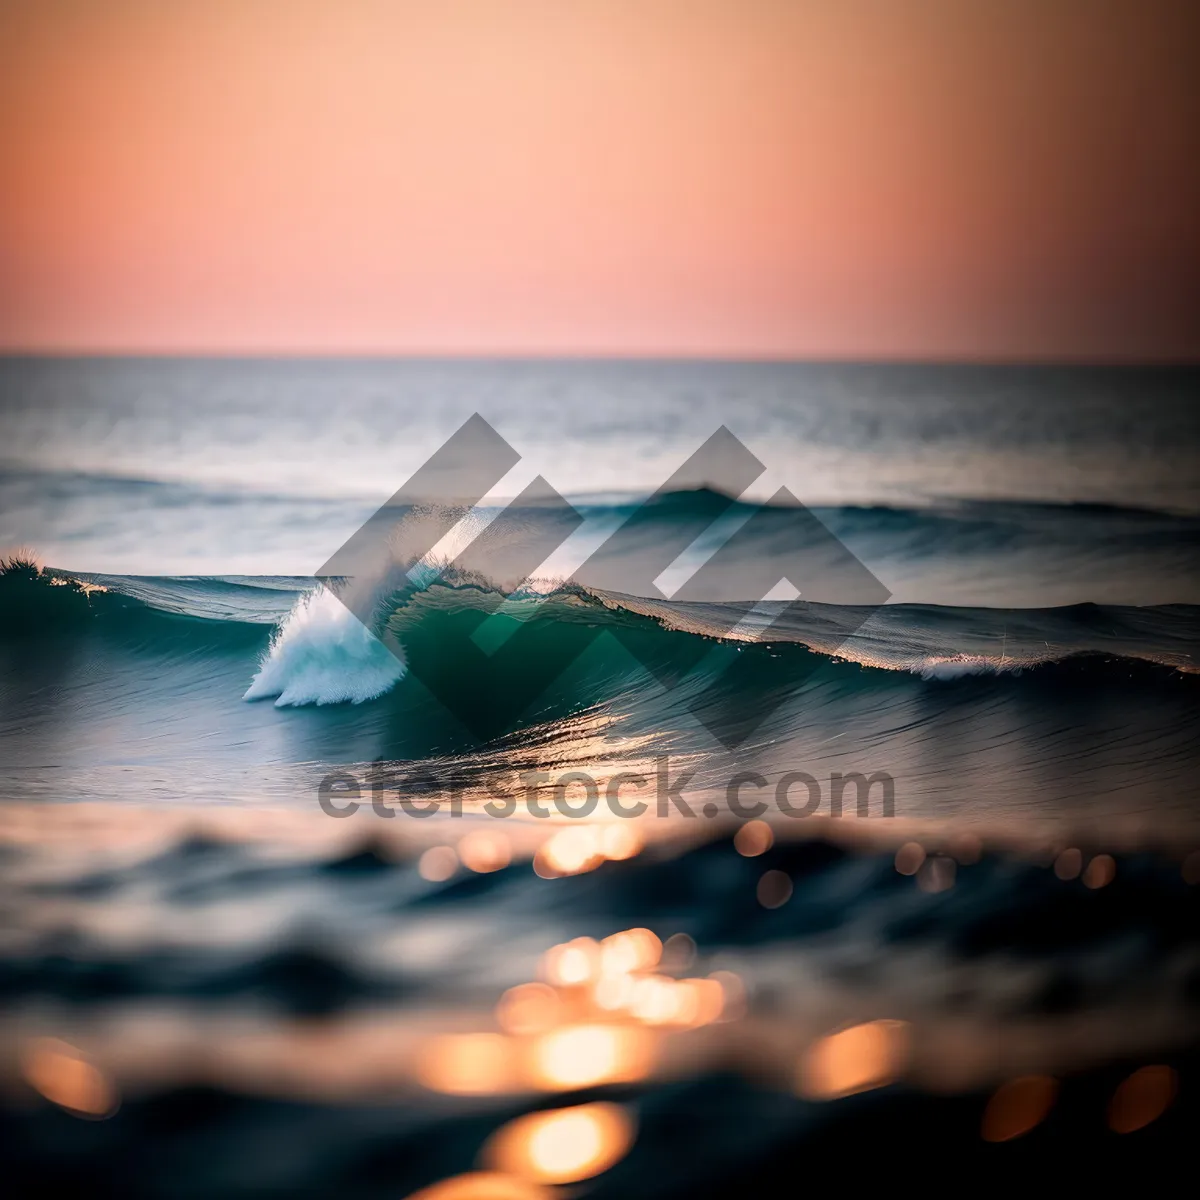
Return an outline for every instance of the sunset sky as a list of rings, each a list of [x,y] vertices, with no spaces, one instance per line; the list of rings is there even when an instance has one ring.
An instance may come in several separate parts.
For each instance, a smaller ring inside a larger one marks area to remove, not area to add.
[[[24,351],[674,355],[801,358],[1174,359],[1200,357],[1200,5],[1188,0],[382,0],[0,0],[0,349]]]

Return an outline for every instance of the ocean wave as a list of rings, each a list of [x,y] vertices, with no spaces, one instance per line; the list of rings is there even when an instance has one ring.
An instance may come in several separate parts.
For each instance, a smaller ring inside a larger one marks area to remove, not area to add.
[[[274,679],[287,662],[298,672],[324,656],[371,671],[388,652],[336,596],[363,613],[362,595],[368,596],[374,636],[389,623],[401,644],[415,625],[459,612],[523,623],[535,616],[614,629],[658,627],[662,632],[723,641],[747,606],[730,602],[673,602],[544,582],[518,593],[503,594],[484,579],[431,570],[417,583],[394,567],[369,580],[320,585],[305,577],[138,577],[67,573],[48,568],[39,579],[0,581],[0,637],[36,633],[69,636],[74,632],[141,629],[148,640],[170,630],[175,640],[190,635],[206,641],[240,633],[261,637],[264,628],[274,628],[267,659]],[[1084,655],[1120,660],[1139,660],[1189,673],[1200,670],[1200,606],[1177,604],[1145,607],[1084,604],[1036,609],[1017,609],[888,604],[869,613],[832,604],[760,605],[751,641],[770,646],[799,645],[814,653],[872,668],[946,678],[978,673],[1025,670]]]
[[[280,626],[263,661],[243,699],[254,700],[274,697],[276,706],[320,705],[348,702],[356,704],[378,697],[391,689],[405,673],[404,662],[365,627],[331,591],[323,587],[302,596]]]
[[[302,596],[276,636],[245,698],[277,697],[277,705],[356,703],[385,694],[405,676],[404,654],[413,653],[416,676],[437,694],[477,709],[517,712],[537,699],[533,682],[540,679],[562,712],[619,698],[626,709],[660,710],[680,701],[664,694],[685,683],[678,696],[693,700],[725,674],[735,650],[740,657],[738,681],[747,702],[818,674],[849,672],[845,686],[872,687],[915,677],[934,687],[981,675],[998,679],[1050,671],[1086,689],[1098,675],[1187,675],[1194,672],[1195,610],[1115,611],[1088,606],[1034,613],[887,607],[870,616],[833,606],[778,606],[777,620],[765,620],[754,639],[728,637],[738,608],[719,604],[674,605],[568,587],[544,596],[504,597],[482,584],[441,578],[382,601],[374,636],[329,589]],[[566,669],[587,650],[591,674]],[[488,653],[480,649],[498,636],[503,652]]]
[[[864,759],[923,788],[932,753],[957,780],[995,760],[996,746],[1051,730],[1063,764],[1047,786],[1071,789],[1108,754],[1117,758],[1112,789],[1130,772],[1148,780],[1183,768],[1195,751],[1200,608],[1123,609],[1090,605],[1041,610],[991,610],[889,605],[870,615],[815,604],[781,610],[756,639],[730,638],[731,606],[653,601],[570,588],[509,599],[479,580],[435,578],[416,588],[388,574],[362,587],[377,602],[366,625],[353,616],[333,587],[297,579],[104,579],[104,592],[47,575],[20,585],[0,577],[0,725],[13,733],[19,792],[116,795],[143,775],[159,793],[296,795],[312,785],[300,766],[387,761],[474,773],[497,763],[516,771],[611,760],[648,744],[675,755],[712,753],[712,728],[755,721],[746,750],[754,769],[861,769]],[[1005,765],[1013,798],[1041,770],[1040,761]],[[64,696],[70,703],[72,739],[61,738]]]

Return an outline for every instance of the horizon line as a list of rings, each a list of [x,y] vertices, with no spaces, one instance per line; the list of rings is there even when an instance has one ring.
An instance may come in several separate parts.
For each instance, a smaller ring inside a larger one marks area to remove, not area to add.
[[[709,365],[916,367],[1155,369],[1200,369],[1200,349],[1191,355],[1079,354],[1031,355],[899,354],[861,355],[669,351],[552,351],[462,350],[287,348],[210,348],[10,347],[0,344],[0,360],[72,360],[280,362],[397,362],[485,364],[640,364],[661,363]]]

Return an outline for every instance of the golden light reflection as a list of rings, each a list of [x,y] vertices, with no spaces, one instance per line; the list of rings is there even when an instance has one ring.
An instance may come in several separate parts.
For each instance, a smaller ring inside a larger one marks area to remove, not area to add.
[[[909,1038],[907,1023],[891,1020],[879,1020],[849,1028],[822,1038],[808,1048],[801,1060],[797,1082],[799,1092],[808,1099],[829,1100],[884,1086],[897,1078],[907,1062]]]
[[[644,848],[644,838],[638,829],[628,822],[605,826],[601,831],[600,844],[602,852],[608,860],[621,861],[633,857]]]
[[[486,1162],[500,1171],[538,1183],[563,1184],[591,1178],[610,1168],[626,1155],[635,1138],[635,1125],[629,1113],[623,1107],[610,1103],[593,1103],[555,1111],[534,1113],[518,1118],[500,1129],[485,1146],[483,1154]]]
[[[651,930],[644,928],[635,928],[611,935],[600,943],[600,968],[603,975],[610,976],[651,969],[659,963],[662,952],[662,942]]]
[[[498,1172],[482,1171],[456,1176],[433,1185],[409,1196],[408,1200],[546,1200],[554,1193],[527,1180]]]
[[[598,977],[600,963],[600,946],[593,938],[581,937],[565,943],[552,947],[543,954],[540,964],[540,973],[547,982],[560,986],[569,987],[581,986]]]
[[[633,1003],[636,992],[637,982],[633,976],[625,974],[602,977],[596,984],[593,993],[593,999],[597,1007],[607,1012],[613,1012],[630,1008]]]
[[[444,1035],[425,1043],[416,1062],[417,1080],[432,1090],[450,1094],[479,1095],[514,1093],[529,1089],[556,1091],[644,1079],[654,1069],[663,1035],[738,1017],[744,1008],[744,987],[737,975],[721,970],[706,978],[675,978],[658,970],[664,947],[658,936],[646,927],[618,931],[600,941],[584,936],[548,948],[539,959],[540,981],[521,983],[506,990],[497,1003],[494,1016],[501,1031]],[[686,938],[687,958],[694,957],[695,943]]]
[[[705,979],[677,979],[656,970],[663,958],[664,946],[656,934],[645,927],[617,932],[599,942],[585,936],[552,947],[543,954],[538,969],[544,985],[523,985],[508,992],[496,1012],[503,1028],[512,1029],[510,1013],[530,1009],[536,1014],[532,1019],[545,1022],[560,1019],[568,1004],[575,1019],[620,1014],[647,1025],[695,1028],[729,1015],[729,987],[715,976]],[[695,945],[685,934],[683,942],[675,941],[672,969],[689,964],[695,956]],[[731,976],[740,994],[740,982]]]
[[[558,993],[552,988],[543,983],[531,982],[518,985],[507,990],[497,1004],[496,1019],[501,1028],[507,1033],[521,1035],[541,1032],[553,1027],[558,1021],[562,1006]]]
[[[458,855],[451,846],[434,846],[424,852],[418,862],[418,871],[422,878],[431,882],[444,882],[453,876],[458,867]]]
[[[917,842],[908,842],[901,846],[895,855],[894,864],[897,872],[906,876],[911,876],[917,873],[925,859],[925,849]]]
[[[583,873],[594,869],[606,861],[621,861],[636,856],[644,847],[644,838],[640,831],[627,821],[602,825],[578,823],[555,832],[538,848],[533,861],[534,871],[539,877],[549,879]]]
[[[554,878],[566,875],[578,874],[593,869],[604,861],[599,830],[592,825],[575,825],[558,831],[539,847],[534,858],[534,870],[541,878]]]
[[[676,980],[660,975],[635,976],[623,975],[601,979],[595,987],[594,998],[597,1007],[610,1012],[624,1012],[647,1025],[694,1028],[717,1021],[724,1012],[726,1003],[725,991],[720,982],[714,979],[690,979]]]
[[[1178,1082],[1176,1072],[1167,1065],[1153,1065],[1140,1068],[1122,1082],[1115,1092],[1108,1109],[1108,1124],[1113,1131],[1120,1134],[1132,1133],[1149,1125],[1163,1114],[1174,1099]]]
[[[22,1057],[22,1072],[27,1082],[49,1101],[76,1115],[93,1118],[103,1118],[111,1115],[118,1106],[116,1089],[108,1077],[79,1050],[65,1042],[51,1038],[39,1038],[28,1044]]]
[[[661,976],[652,976],[637,982],[630,1008],[632,1015],[648,1024],[696,1027],[713,1022],[721,1016],[725,1003],[724,990],[718,981],[710,979],[688,979],[677,981]]]
[[[1096,889],[1103,888],[1114,880],[1116,873],[1116,863],[1112,856],[1102,853],[1091,860],[1083,874],[1083,882],[1089,889]]]
[[[464,866],[477,873],[490,873],[508,866],[511,860],[511,848],[508,837],[500,830],[481,829],[469,832],[458,842],[458,855]]]
[[[430,1090],[457,1095],[489,1095],[515,1090],[520,1084],[517,1045],[501,1034],[489,1033],[471,1033],[436,1037],[426,1044],[418,1058],[416,1074],[419,1081]]]
[[[1026,1134],[1044,1120],[1054,1105],[1058,1089],[1057,1081],[1049,1076],[1031,1075],[1011,1080],[1002,1085],[991,1097],[984,1112],[981,1125],[981,1135],[985,1141],[996,1143],[1012,1140]]]
[[[774,843],[774,834],[770,826],[764,821],[755,819],[743,824],[734,836],[734,847],[743,857],[756,857],[766,852]]]
[[[635,1026],[606,1024],[584,1024],[557,1029],[540,1037],[534,1045],[530,1066],[530,1078],[535,1085],[546,1090],[563,1090],[614,1082],[630,1082],[646,1078],[653,1065],[655,1042],[648,1032]]]
[[[633,1016],[649,1025],[670,1024],[676,1021],[680,1015],[681,1000],[674,980],[663,976],[650,975],[635,981],[630,1009]]]

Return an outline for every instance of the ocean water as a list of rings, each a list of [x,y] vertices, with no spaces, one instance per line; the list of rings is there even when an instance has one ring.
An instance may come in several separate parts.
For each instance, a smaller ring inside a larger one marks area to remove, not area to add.
[[[1192,372],[727,365],[93,361],[3,362],[4,432],[1,543],[31,545],[49,566],[108,590],[29,604],[1,703],[10,795],[111,798],[132,793],[312,799],[318,779],[342,766],[457,759],[470,772],[482,733],[553,746],[555,762],[585,768],[626,741],[700,762],[714,787],[733,770],[890,773],[900,815],[1000,823],[1072,820],[1188,825],[1197,758],[1197,614],[1200,610],[1200,434]],[[311,593],[314,573],[472,413],[482,413],[520,458],[480,504],[490,514],[540,473],[584,518],[563,547],[530,566],[519,519],[491,563],[585,585],[550,597],[487,671],[454,648],[517,580],[436,578],[390,595],[388,612],[409,665],[384,652],[341,604]],[[692,661],[797,560],[813,606],[794,606],[744,645],[746,691],[724,701],[756,712],[757,698],[804,679],[730,761],[693,709],[715,664]],[[702,491],[643,503],[722,424],[766,467],[730,511]],[[696,532],[693,559],[705,561],[710,517],[752,514],[769,503],[737,541],[740,558],[704,591],[661,576]],[[880,584],[887,601],[847,629],[817,536],[828,528]],[[537,661],[575,662],[562,640],[580,625],[606,632],[568,676],[547,675],[538,695],[518,691]],[[619,562],[567,571],[622,522],[633,532],[607,549]],[[798,530],[792,509],[769,502],[782,485],[821,521]],[[477,710],[476,729],[461,728],[463,702]]]
[[[0,835],[5,853],[0,1020],[12,1095],[0,1136],[21,1177],[160,1195],[401,1194],[498,1159],[487,1138],[521,1116],[585,1102],[612,1104],[642,1131],[583,1186],[598,1195],[730,1194],[798,1148],[833,1160],[858,1138],[991,1152],[979,1115],[1006,1079],[1055,1077],[1066,1090],[1043,1134],[1105,1160],[1103,1103],[1132,1069],[1153,1065],[1175,1084],[1194,1068],[1200,826],[1200,416],[1196,371],[744,364],[0,359],[0,545],[31,546],[43,566],[0,574]],[[513,459],[437,552],[415,561],[398,538],[354,579],[327,565],[363,524],[405,515],[388,500],[475,413],[511,446]],[[663,960],[629,969],[646,1003],[600,989],[601,939],[648,928]],[[721,428],[763,467],[744,488],[676,471]],[[652,988],[716,981],[720,1016],[662,1017]],[[539,973],[557,1016],[518,1030],[495,1003]],[[838,1029],[878,1021],[842,1083],[813,1084]],[[646,813],[620,821],[605,804],[620,774]],[[672,1152],[680,1124],[704,1133],[692,1164]],[[1152,1127],[1170,1140],[1193,1113],[1182,1100]],[[556,974],[555,945],[575,944],[582,975]],[[581,822],[565,814],[588,795],[583,775],[606,801]],[[728,1123],[753,1112],[750,1143],[728,1142]],[[515,1049],[543,1056],[533,1078],[511,1066]],[[735,835],[753,795],[765,824]],[[836,779],[875,778],[864,796]]]

